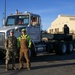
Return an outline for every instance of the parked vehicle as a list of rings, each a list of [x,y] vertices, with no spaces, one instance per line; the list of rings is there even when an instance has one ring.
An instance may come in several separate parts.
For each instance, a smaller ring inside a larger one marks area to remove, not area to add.
[[[61,54],[72,53],[73,49],[73,42],[72,35],[60,34],[50,34],[45,31],[42,30],[41,25],[41,17],[39,15],[28,12],[26,12],[23,14],[17,11],[16,10],[16,14],[12,14],[8,16],[7,17],[6,21],[4,26],[0,28],[0,54],[2,58],[4,54],[5,56],[5,51],[6,51],[4,47],[4,44],[5,40],[9,34],[10,30],[13,29],[15,34],[13,34],[17,37],[21,35],[21,29],[24,28],[26,29],[26,34],[27,32],[28,36],[29,34],[32,40],[31,52],[31,56],[35,56],[38,54],[36,53],[43,52],[49,52],[47,53],[51,52],[55,52],[57,54]]]

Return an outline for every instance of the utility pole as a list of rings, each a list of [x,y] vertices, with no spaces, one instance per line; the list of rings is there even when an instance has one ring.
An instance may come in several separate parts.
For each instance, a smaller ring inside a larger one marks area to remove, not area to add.
[[[2,22],[3,26],[5,26],[6,18],[6,0],[4,2],[4,10],[3,17],[3,21]]]
[[[5,0],[5,4],[4,11],[4,17],[6,20],[6,0]]]

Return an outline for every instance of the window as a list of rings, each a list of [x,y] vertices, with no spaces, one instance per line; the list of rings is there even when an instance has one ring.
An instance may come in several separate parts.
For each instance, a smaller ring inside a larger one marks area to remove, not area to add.
[[[49,33],[52,33],[53,31],[53,29],[51,29],[50,28]]]
[[[8,19],[7,25],[8,24],[14,24],[15,22],[15,20],[13,19]]]
[[[29,19],[24,19],[24,24],[28,24],[29,23]]]
[[[55,33],[58,33],[59,32],[59,28],[55,28]]]
[[[37,17],[33,16],[31,17],[32,21],[33,22],[37,22]]]
[[[29,23],[29,16],[25,15],[26,16],[19,16],[17,20],[18,20],[17,23],[18,24],[22,24],[20,25],[24,24],[22,25],[28,25]]]
[[[28,25],[29,23],[29,15],[12,15],[14,16],[9,16],[7,17],[6,26],[15,25]]]
[[[40,21],[39,22],[39,17],[37,16],[31,16],[31,23],[34,27],[35,26],[39,25]]]

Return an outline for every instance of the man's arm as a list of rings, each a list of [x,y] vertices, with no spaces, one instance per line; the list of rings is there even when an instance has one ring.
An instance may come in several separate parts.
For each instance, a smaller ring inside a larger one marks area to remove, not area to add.
[[[5,48],[7,51],[8,47],[8,39],[9,38],[5,39]]]
[[[31,48],[31,37],[29,36],[27,36],[28,42],[29,43],[28,48]]]

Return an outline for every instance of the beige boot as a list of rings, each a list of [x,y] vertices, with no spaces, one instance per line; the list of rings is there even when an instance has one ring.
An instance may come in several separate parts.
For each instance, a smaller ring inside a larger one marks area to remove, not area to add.
[[[28,70],[32,70],[29,68],[28,66]]]
[[[30,70],[32,69],[30,69],[31,65],[30,63],[27,63],[27,69]]]
[[[18,69],[23,69],[23,65],[24,67],[23,62],[20,63],[20,68]]]

